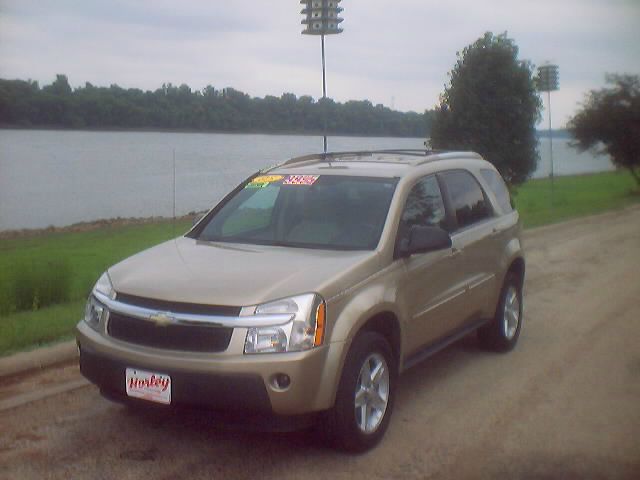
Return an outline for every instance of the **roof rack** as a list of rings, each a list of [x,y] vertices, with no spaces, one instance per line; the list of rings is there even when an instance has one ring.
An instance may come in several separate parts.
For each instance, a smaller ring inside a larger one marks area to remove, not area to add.
[[[416,166],[433,161],[439,160],[443,160],[455,158],[460,158],[478,160],[484,160],[482,156],[476,152],[468,151],[438,151],[433,153],[432,157],[436,158],[427,158],[414,164]]]
[[[287,165],[321,160],[329,163],[334,162],[339,162],[344,157],[353,157],[372,156],[375,154],[400,154],[405,156],[422,157],[424,158],[411,164],[415,166],[439,159],[443,159],[457,157],[462,157],[472,159],[483,159],[480,155],[474,152],[461,152],[441,150],[421,149],[380,149],[378,150],[346,151],[311,154],[292,158],[284,162],[267,169],[270,170]],[[435,156],[439,158],[428,158]]]
[[[424,149],[384,149],[380,150],[363,150],[345,151],[311,154],[292,158],[278,165],[279,166],[288,165],[310,161],[312,160],[337,161],[336,157],[355,156],[371,156],[375,154],[386,153],[400,153],[415,156],[424,156],[435,153],[435,151]]]

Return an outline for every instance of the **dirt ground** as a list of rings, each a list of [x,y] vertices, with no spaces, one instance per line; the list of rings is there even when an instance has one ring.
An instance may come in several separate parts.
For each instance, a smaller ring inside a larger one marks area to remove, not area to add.
[[[518,347],[507,355],[490,354],[479,350],[472,335],[401,376],[397,403],[387,435],[378,448],[359,456],[348,456],[326,448],[308,432],[284,434],[245,432],[221,427],[204,413],[162,414],[138,413],[103,399],[92,385],[0,412],[0,479],[210,479],[275,478],[388,479],[438,478],[457,479],[640,479],[640,217],[640,208],[634,208],[530,231],[525,235],[528,265],[525,304],[525,323]],[[39,386],[78,380],[77,367],[66,367],[47,371],[0,388],[0,400]]]

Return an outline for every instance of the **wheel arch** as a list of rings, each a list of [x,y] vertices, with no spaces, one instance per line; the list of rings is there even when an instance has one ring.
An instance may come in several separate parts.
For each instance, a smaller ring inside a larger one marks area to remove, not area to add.
[[[512,260],[506,272],[505,277],[510,273],[514,273],[520,281],[520,287],[522,288],[524,284],[525,272],[525,260],[521,255]]]
[[[374,315],[363,324],[356,333],[354,337],[364,332],[374,332],[378,333],[388,341],[395,359],[397,369],[400,366],[402,337],[400,323],[395,313],[391,311],[383,311]]]
[[[380,334],[389,342],[394,357],[397,374],[401,371],[402,333],[400,317],[393,309],[393,305],[388,305],[380,304],[377,307],[362,314],[357,322],[351,324],[349,331],[343,330],[344,337],[344,346],[341,351],[340,357],[334,367],[335,377],[330,394],[331,404],[335,403],[335,397],[349,351],[354,340],[358,335],[364,332],[375,332]]]

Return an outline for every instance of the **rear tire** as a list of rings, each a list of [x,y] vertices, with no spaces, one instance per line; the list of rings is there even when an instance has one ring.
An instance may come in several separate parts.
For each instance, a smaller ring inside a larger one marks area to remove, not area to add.
[[[518,340],[522,326],[523,316],[522,280],[513,272],[509,272],[506,277],[501,291],[498,304],[492,321],[478,330],[478,338],[482,347],[492,351],[505,352],[512,350],[515,346]]]
[[[353,342],[346,359],[337,393],[334,407],[325,414],[321,427],[326,438],[338,449],[354,453],[366,451],[375,446],[382,438],[388,426],[394,404],[397,373],[397,367],[390,345],[382,335],[374,332],[365,332],[358,335]]]

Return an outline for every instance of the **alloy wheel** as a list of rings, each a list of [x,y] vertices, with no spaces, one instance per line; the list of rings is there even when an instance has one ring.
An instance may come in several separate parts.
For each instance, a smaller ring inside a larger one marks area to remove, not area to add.
[[[382,422],[389,402],[389,389],[390,385],[389,370],[386,360],[380,353],[371,353],[366,358],[360,370],[356,386],[354,408],[355,406],[355,416],[358,427],[363,433],[369,434],[375,432]]]

